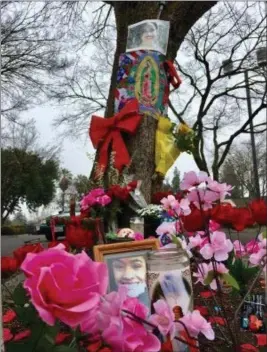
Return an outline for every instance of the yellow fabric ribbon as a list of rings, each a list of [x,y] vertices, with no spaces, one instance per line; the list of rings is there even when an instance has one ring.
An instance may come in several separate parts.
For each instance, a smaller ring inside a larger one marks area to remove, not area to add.
[[[172,124],[170,120],[166,117],[160,116],[158,120],[158,124],[156,132],[155,158],[156,171],[164,176],[176,160],[180,154],[180,151],[175,144],[175,141],[171,131]]]

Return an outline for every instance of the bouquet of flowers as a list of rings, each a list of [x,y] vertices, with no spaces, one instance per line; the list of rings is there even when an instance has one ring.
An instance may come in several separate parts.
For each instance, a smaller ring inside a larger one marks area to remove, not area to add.
[[[178,148],[181,152],[185,152],[192,153],[194,152],[194,143],[196,138],[196,134],[195,133],[187,124],[183,123],[178,126],[175,124],[173,124],[173,135],[175,139],[175,142]]]

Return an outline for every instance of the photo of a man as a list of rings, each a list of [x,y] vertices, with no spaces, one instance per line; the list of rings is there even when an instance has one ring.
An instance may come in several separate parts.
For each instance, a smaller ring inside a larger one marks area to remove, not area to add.
[[[144,304],[149,308],[150,304],[147,285],[146,280],[146,272],[147,274],[145,256],[137,253],[130,253],[122,255],[109,255],[106,261],[108,265],[110,281],[110,291],[117,291],[120,284],[128,288],[128,296],[137,298]]]

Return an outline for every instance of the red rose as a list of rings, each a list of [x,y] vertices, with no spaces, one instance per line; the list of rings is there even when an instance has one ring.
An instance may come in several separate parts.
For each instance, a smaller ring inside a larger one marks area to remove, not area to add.
[[[12,273],[16,272],[19,266],[17,260],[15,258],[11,257],[1,257],[1,272],[4,273]]]
[[[23,246],[16,249],[13,253],[13,254],[19,265],[19,267],[24,260],[28,252],[29,253],[38,253],[44,250],[44,249],[40,243],[36,243],[38,244],[27,244]]]
[[[94,243],[94,235],[93,231],[84,228],[80,225],[75,226],[74,224],[67,224],[66,227],[66,239],[70,246],[77,248],[83,248],[90,249],[93,247]]]
[[[202,316],[207,316],[209,315],[208,308],[205,306],[196,306],[195,305],[194,310],[198,310]]]
[[[252,215],[255,221],[256,222],[260,225],[267,225],[267,206],[266,202],[262,199],[257,199],[250,202],[249,207],[252,213]]]
[[[187,232],[191,232],[202,231],[205,229],[206,218],[207,214],[206,212],[202,213],[200,210],[193,206],[191,206],[191,212],[189,215],[185,216],[181,216],[181,218],[184,228]]]
[[[259,351],[256,347],[251,344],[243,344],[241,345],[240,346],[240,352],[257,352]]]

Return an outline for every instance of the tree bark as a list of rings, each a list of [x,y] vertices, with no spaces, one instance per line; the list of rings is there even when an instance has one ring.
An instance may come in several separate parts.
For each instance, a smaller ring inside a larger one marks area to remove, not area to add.
[[[148,203],[150,202],[152,192],[162,181],[162,179],[152,180],[155,168],[155,134],[157,126],[157,121],[153,118],[149,117],[145,117],[142,121],[138,131],[136,135],[125,139],[126,145],[132,158],[132,163],[129,172],[134,174],[136,179],[142,180],[142,191]],[[115,54],[109,94],[105,116],[108,117],[113,116],[114,110],[114,91],[116,87],[116,75],[118,68],[119,55],[125,52],[126,47],[128,26],[134,23],[147,19],[156,19],[159,11],[159,2],[155,1],[117,1],[113,2],[117,31],[117,46]],[[170,31],[167,55],[167,59],[174,59],[181,44],[186,34],[198,19],[207,11],[216,4],[216,1],[170,1],[162,11],[160,19],[170,21]]]

